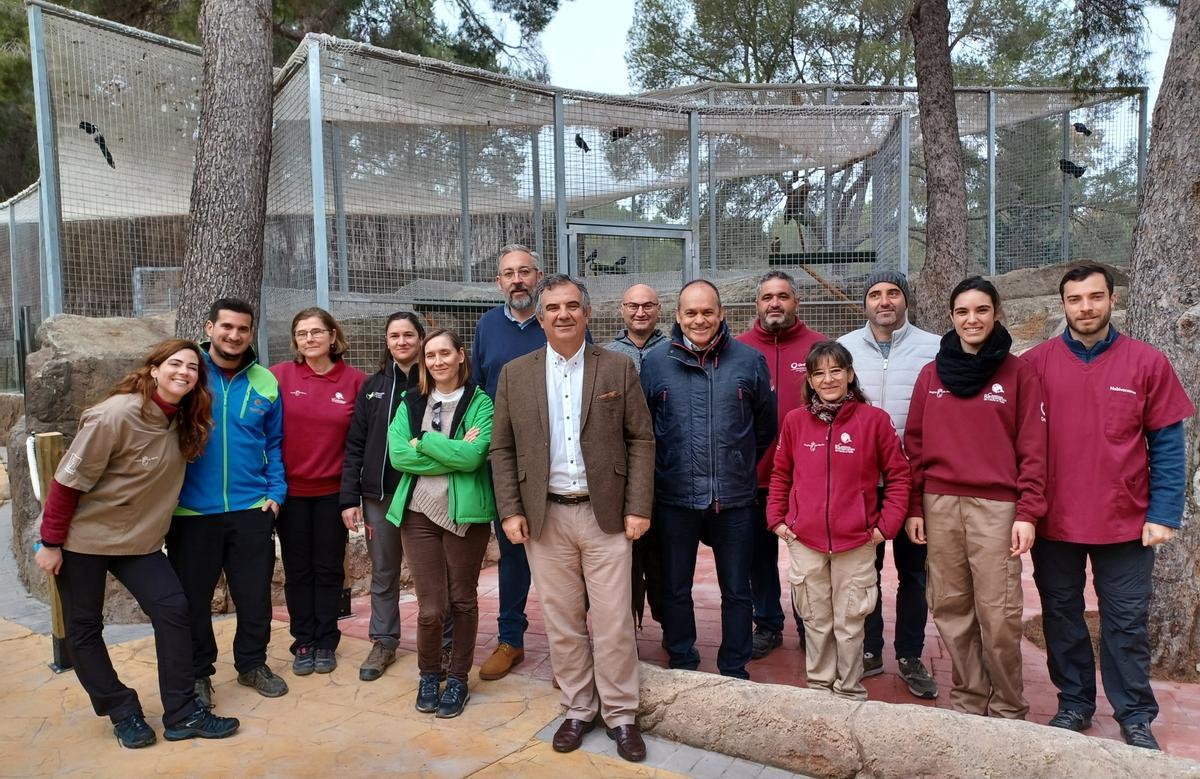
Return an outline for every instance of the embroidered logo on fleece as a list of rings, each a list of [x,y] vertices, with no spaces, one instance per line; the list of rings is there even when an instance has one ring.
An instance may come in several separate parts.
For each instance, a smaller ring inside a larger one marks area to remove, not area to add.
[[[855,454],[855,448],[852,444],[852,438],[848,432],[843,432],[840,437],[840,443],[834,445],[834,452],[844,454]]]
[[[369,400],[380,399],[384,397],[384,393],[381,391],[377,392],[368,392],[365,398]]]
[[[1002,404],[1007,404],[1007,398],[1003,396],[1005,391],[1002,384],[998,383],[994,383],[991,388],[991,392],[984,394],[983,399],[984,401]]]
[[[344,397],[342,392],[335,392],[335,394],[331,400],[333,403],[342,404],[346,404],[347,402]]]

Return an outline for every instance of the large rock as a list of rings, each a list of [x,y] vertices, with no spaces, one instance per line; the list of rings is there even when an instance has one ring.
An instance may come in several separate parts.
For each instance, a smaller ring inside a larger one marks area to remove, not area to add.
[[[645,731],[677,741],[809,776],[839,778],[945,776],[1049,778],[1054,777],[1094,777],[1142,779],[1200,777],[1200,763],[1027,722],[977,717],[929,707],[875,702],[852,703],[823,692],[780,685],[766,685],[703,673],[663,669],[643,663],[641,667],[641,702],[637,721]]]
[[[1051,265],[1017,270],[988,278],[994,283],[1006,303],[1009,299],[1037,297],[1052,295],[1057,297],[1059,283],[1064,273],[1076,263]],[[1097,263],[1107,268],[1113,274],[1115,286],[1128,286],[1127,270],[1103,263]]]

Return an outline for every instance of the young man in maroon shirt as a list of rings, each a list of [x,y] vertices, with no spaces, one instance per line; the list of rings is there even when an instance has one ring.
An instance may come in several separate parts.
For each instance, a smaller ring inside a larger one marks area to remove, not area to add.
[[[1033,550],[1034,577],[1040,593],[1050,678],[1059,690],[1059,710],[1048,724],[1077,732],[1089,728],[1096,707],[1095,660],[1084,614],[1085,567],[1090,558],[1100,614],[1100,667],[1104,688],[1127,744],[1158,750],[1150,724],[1159,711],[1149,680],[1150,650],[1147,626],[1155,546],[1170,540],[1181,523],[1186,489],[1186,467],[1183,423],[1195,410],[1165,356],[1149,345],[1118,332],[1110,320],[1115,301],[1113,276],[1103,265],[1085,264],[1070,269],[1059,283],[1067,324],[1062,336],[1043,343],[1025,355],[1043,383],[1049,429],[1047,498],[1050,507]]]

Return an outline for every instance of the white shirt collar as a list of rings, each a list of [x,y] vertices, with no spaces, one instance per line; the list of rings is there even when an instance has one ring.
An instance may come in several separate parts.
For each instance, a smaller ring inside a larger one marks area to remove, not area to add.
[[[582,359],[583,353],[587,345],[586,340],[576,353],[567,359],[561,355],[551,346],[547,344],[547,352],[552,363],[558,366],[567,365],[573,367],[576,362]]]

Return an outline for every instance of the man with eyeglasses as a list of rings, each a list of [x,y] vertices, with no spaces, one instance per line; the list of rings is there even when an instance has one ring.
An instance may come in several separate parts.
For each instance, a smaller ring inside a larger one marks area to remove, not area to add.
[[[605,347],[630,357],[640,373],[642,362],[646,353],[660,344],[666,343],[667,339],[657,327],[661,310],[658,296],[653,288],[644,284],[635,284],[627,289],[624,294],[621,306],[621,314],[626,327]]]
[[[471,364],[481,386],[494,401],[501,370],[510,361],[546,346],[547,338],[535,315],[534,292],[543,275],[537,254],[522,244],[509,244],[499,250],[496,282],[504,297],[504,303],[486,312],[478,322],[472,346]],[[531,576],[524,546],[509,542],[497,518],[495,531],[500,550],[499,571],[498,646],[480,668],[480,679],[499,680],[524,659],[523,642],[528,623],[525,611]]]

